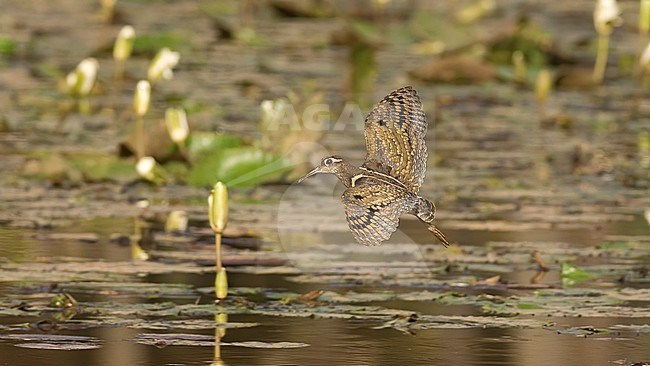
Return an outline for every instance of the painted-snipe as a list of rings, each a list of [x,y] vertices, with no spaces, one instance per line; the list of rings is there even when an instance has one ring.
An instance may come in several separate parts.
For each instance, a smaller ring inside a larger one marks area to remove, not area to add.
[[[356,240],[365,245],[378,245],[387,240],[397,230],[400,215],[406,213],[414,215],[428,225],[428,229],[446,246],[450,245],[443,233],[433,224],[436,208],[432,202],[422,197],[418,193],[424,180],[428,153],[425,142],[427,123],[420,99],[416,91],[411,86],[406,86],[390,93],[373,108],[365,120],[364,132],[367,150],[367,155],[363,164],[359,167],[353,166],[337,155],[324,158],[317,167],[300,179],[298,183],[318,173],[331,173],[337,176],[346,188],[341,198],[344,204],[349,226]]]

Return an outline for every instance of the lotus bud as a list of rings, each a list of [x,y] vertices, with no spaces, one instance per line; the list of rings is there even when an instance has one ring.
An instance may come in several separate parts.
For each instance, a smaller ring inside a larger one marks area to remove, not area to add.
[[[185,141],[189,134],[189,128],[185,111],[181,108],[167,108],[165,115],[165,119],[167,130],[172,141],[180,145]]]
[[[114,59],[120,61],[124,61],[128,59],[131,55],[135,38],[135,31],[133,27],[129,25],[125,25],[119,32],[114,44],[113,55]]]
[[[214,186],[208,199],[209,209],[209,221],[212,229],[217,233],[223,233],[228,221],[228,194],[226,185],[221,182],[217,182]]]
[[[169,233],[172,232],[183,232],[187,231],[188,221],[188,216],[186,212],[181,210],[176,210],[169,213],[167,218],[165,226],[165,231]]]
[[[92,89],[95,83],[99,66],[98,61],[94,58],[86,58],[80,62],[74,71],[67,75],[66,79],[66,83],[69,93],[76,96],[84,97],[88,95]]]
[[[173,77],[173,73],[172,69],[177,65],[180,59],[180,53],[171,51],[169,48],[162,48],[156,55],[151,62],[148,71],[148,79],[152,84],[161,79],[169,80]]]
[[[216,274],[215,284],[216,294],[217,299],[222,300],[226,298],[228,293],[228,286],[226,269],[222,267]]]
[[[647,35],[650,30],[650,0],[640,0],[639,19],[639,32],[643,35]]]
[[[552,80],[551,73],[547,70],[541,70],[538,74],[536,81],[535,88],[535,95],[538,103],[544,103],[548,96],[550,92],[552,85]]]
[[[146,80],[140,80],[137,84],[134,97],[134,111],[139,117],[143,117],[148,111],[150,105],[151,87],[150,83]]]
[[[608,35],[613,31],[613,27],[621,25],[622,21],[620,17],[620,10],[617,4],[616,0],[598,0],[593,15],[594,25],[597,31],[601,35]]]

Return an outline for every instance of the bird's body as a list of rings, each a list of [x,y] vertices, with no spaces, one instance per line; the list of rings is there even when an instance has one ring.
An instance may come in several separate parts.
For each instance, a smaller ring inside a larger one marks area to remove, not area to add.
[[[319,166],[298,181],[299,182],[317,173],[331,173],[336,175],[346,188],[341,198],[344,203],[349,226],[356,240],[364,245],[378,245],[389,238],[398,227],[400,214],[412,214],[428,225],[428,229],[446,246],[449,244],[445,237],[433,224],[435,213],[435,205],[418,194],[426,172],[427,151],[425,140],[427,125],[420,98],[415,90],[408,86],[394,91],[388,95],[374,107],[365,120],[364,132],[367,150],[366,159],[360,167],[353,166],[339,156],[332,156],[323,159]]]

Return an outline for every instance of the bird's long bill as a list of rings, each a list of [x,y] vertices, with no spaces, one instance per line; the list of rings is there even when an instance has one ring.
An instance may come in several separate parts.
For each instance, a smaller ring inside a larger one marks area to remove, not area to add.
[[[315,168],[304,176],[296,181],[297,184],[301,183],[308,178],[312,176],[321,172],[320,169],[320,167],[317,167]]]

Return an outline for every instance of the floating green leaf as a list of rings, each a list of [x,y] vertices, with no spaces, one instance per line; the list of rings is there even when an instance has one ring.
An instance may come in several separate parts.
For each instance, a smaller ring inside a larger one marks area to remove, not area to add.
[[[177,32],[158,32],[154,34],[139,34],[136,38],[133,47],[133,55],[149,55],[151,56],[155,54],[161,49],[165,47],[179,51],[186,51],[192,47],[192,43],[188,34]]]
[[[228,148],[241,146],[242,144],[241,139],[233,135],[219,134],[207,132],[192,132],[186,141],[187,152],[190,159],[194,161],[200,158],[201,156]]]
[[[561,277],[563,286],[567,287],[572,286],[590,279],[594,276],[591,273],[571,265],[566,262],[562,264]]]
[[[0,37],[0,56],[10,56],[14,54],[16,49],[16,42],[8,38],[4,37]]]
[[[256,147],[237,147],[214,152],[197,161],[188,178],[188,183],[197,186],[208,186],[214,184],[214,182],[221,181],[230,186],[250,186],[267,182],[276,181],[291,168],[291,164],[286,160],[264,152]]]

